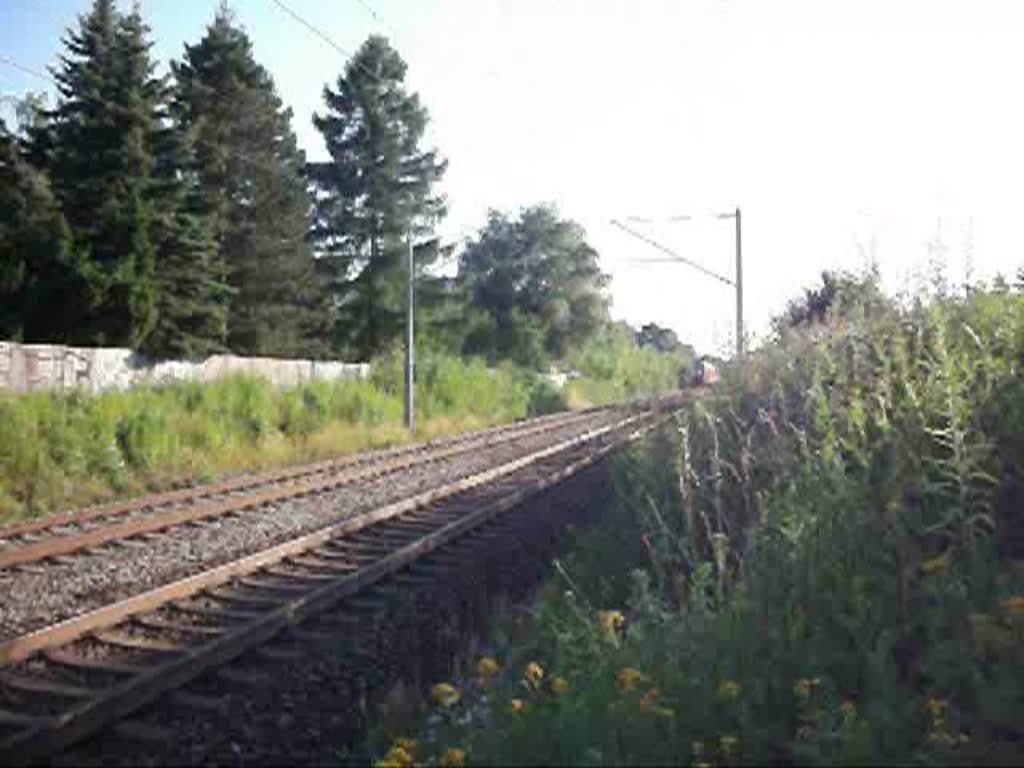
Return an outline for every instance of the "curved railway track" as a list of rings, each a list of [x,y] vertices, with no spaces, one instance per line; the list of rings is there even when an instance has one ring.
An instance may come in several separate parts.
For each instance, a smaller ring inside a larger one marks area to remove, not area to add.
[[[274,656],[274,642],[284,636],[324,636],[325,613],[336,630],[357,615],[360,594],[387,579],[414,581],[422,575],[418,560],[442,557],[445,548],[471,538],[501,536],[502,513],[521,505],[524,500],[595,463],[619,445],[657,426],[665,418],[654,408],[629,410],[576,436],[455,481],[341,521],[273,547],[56,624],[0,643],[0,754],[0,763],[7,765],[41,760],[121,719],[204,673],[252,651]]]
[[[184,525],[195,524],[308,495],[375,480],[419,466],[427,465],[547,431],[585,422],[608,412],[606,407],[567,414],[557,414],[439,441],[363,454],[206,485],[193,487],[31,520],[0,528],[0,571],[11,568],[26,568],[50,559],[64,557],[117,542],[159,534]]]

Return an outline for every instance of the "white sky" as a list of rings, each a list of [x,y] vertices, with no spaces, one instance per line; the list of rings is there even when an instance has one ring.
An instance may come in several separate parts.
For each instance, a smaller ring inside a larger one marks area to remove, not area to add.
[[[432,114],[430,138],[451,161],[444,185],[452,211],[443,233],[480,226],[488,207],[511,208],[549,200],[583,224],[613,278],[614,315],[638,325],[651,320],[670,326],[704,352],[731,348],[734,308],[731,290],[683,266],[624,263],[659,254],[610,225],[610,217],[709,213],[738,206],[743,209],[746,316],[753,333],[826,267],[859,267],[871,243],[888,284],[895,289],[927,260],[926,244],[941,230],[952,282],[962,281],[966,251],[972,251],[975,275],[1012,274],[1024,261],[1024,238],[1016,220],[1024,200],[1024,120],[1020,84],[1024,69],[1024,3],[991,1],[659,0],[365,0],[379,14],[376,19],[356,0],[286,0],[287,4],[351,51],[373,30],[388,34],[409,64],[409,81]],[[343,67],[343,58],[266,0],[235,0],[238,17],[253,37],[257,58],[269,68],[285,101],[294,108],[296,132],[311,158],[323,157],[322,143],[308,120],[324,83]],[[637,228],[726,276],[733,271],[732,222],[708,220]],[[146,0],[160,59],[180,55],[182,40],[196,40],[212,16],[216,0]],[[80,0],[37,0],[66,21],[88,4]],[[57,50],[55,25],[51,51],[36,53],[35,67],[49,63]],[[18,74],[3,70],[5,92]]]

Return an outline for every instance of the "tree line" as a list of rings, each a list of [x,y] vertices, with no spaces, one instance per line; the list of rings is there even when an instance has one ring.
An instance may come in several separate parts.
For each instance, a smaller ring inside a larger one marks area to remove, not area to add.
[[[447,207],[437,188],[447,165],[437,150],[422,147],[429,112],[405,86],[406,64],[385,38],[371,35],[323,93],[323,109],[312,117],[330,158],[307,163],[272,77],[255,59],[250,38],[223,3],[200,41],[188,45],[166,75],[157,76],[150,33],[137,6],[120,13],[113,0],[97,0],[63,39],[63,52],[53,72],[59,96],[52,110],[31,99],[22,102],[17,127],[0,123],[0,338],[82,345],[128,346],[156,358],[192,359],[227,350],[244,355],[368,359],[398,341],[403,328],[404,255],[410,233],[416,243],[418,319],[421,333],[446,350],[538,366],[583,343],[609,324],[607,280],[582,229],[547,205],[510,213],[492,211],[484,228],[460,251],[457,278],[438,277],[434,267],[452,256],[432,236]],[[652,331],[639,340],[661,350],[668,339]]]

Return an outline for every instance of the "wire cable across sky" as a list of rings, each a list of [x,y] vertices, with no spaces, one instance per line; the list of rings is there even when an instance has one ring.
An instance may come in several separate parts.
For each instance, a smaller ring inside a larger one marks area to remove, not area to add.
[[[734,281],[715,272],[694,261],[682,256],[673,250],[625,225],[616,219],[612,219],[610,223],[631,235],[645,242],[670,257],[667,261],[673,261],[685,263],[708,276],[733,287],[736,285]]]

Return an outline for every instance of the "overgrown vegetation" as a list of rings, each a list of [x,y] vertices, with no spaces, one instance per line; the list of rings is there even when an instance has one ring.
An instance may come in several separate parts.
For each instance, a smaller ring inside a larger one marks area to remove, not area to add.
[[[751,356],[744,368],[727,370],[717,399],[697,402],[665,434],[629,452],[616,466],[617,500],[607,525],[584,537],[535,604],[526,634],[495,633],[493,660],[482,661],[475,681],[460,681],[461,700],[437,703],[438,715],[417,744],[392,744],[382,763],[443,762],[445,754],[471,764],[1020,763],[1024,756],[1024,533],[1020,468],[1024,452],[1024,385],[1019,377],[1024,343],[1024,294],[1002,284],[903,305],[880,297],[871,279],[846,283],[823,317],[798,311],[779,325],[779,338]]]
[[[692,365],[693,353],[691,348],[679,346],[660,351],[653,347],[639,345],[631,329],[622,323],[607,326],[567,356],[566,367],[580,375],[566,384],[566,400],[574,407],[586,407],[590,405],[621,401],[634,397],[650,396],[687,385],[686,378]]]
[[[210,384],[180,383],[93,395],[80,391],[0,396],[0,522],[190,480],[206,480],[219,473],[272,467],[402,442],[411,439],[402,426],[401,366],[385,360],[374,366],[371,382],[313,382],[281,390],[260,379],[233,376]],[[434,355],[427,358],[421,367],[418,440],[526,417],[531,411],[530,391],[521,377],[508,369],[488,370],[481,363]],[[454,397],[458,391],[473,396]]]
[[[237,376],[207,384],[176,383],[94,395],[81,391],[0,395],[0,522],[189,481],[205,481],[217,475],[314,460],[345,453],[413,440],[402,425],[403,353],[399,345],[373,361],[368,382],[314,382],[279,390],[262,379]],[[481,358],[460,359],[424,344],[417,357],[417,427],[414,439],[425,439],[585,405],[597,405],[654,394],[653,385],[671,388],[675,380],[667,374],[654,381],[647,374],[659,365],[671,367],[668,356],[643,349],[619,362],[615,379],[585,402],[536,373],[507,363],[489,368]],[[593,369],[592,376],[606,376],[606,370]]]

